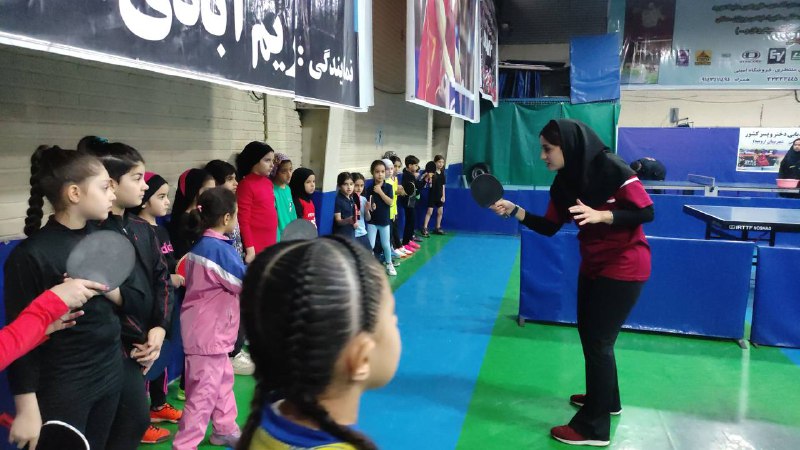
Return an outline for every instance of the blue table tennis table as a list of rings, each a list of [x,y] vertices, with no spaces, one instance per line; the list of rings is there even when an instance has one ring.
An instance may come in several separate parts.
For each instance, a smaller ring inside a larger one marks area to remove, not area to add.
[[[774,247],[776,232],[789,232],[800,233],[800,210],[791,209],[723,206],[699,205],[684,205],[683,209],[685,213],[706,222],[705,239],[750,240],[751,233],[769,233],[769,245]]]
[[[641,180],[647,190],[668,190],[693,191],[702,191],[704,196],[718,196],[719,192],[725,191],[742,192],[761,192],[784,193],[791,193],[796,194],[800,193],[800,188],[780,188],[774,183],[754,183],[732,182],[719,182],[713,177],[691,174],[689,174],[686,181],[661,181]]]

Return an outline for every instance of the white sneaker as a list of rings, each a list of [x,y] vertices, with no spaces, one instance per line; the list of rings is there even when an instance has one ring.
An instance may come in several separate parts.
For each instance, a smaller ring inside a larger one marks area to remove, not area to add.
[[[391,264],[387,264],[385,265],[387,273],[390,276],[397,276],[397,273],[393,265]]]
[[[395,250],[392,251],[393,255],[399,258],[402,258],[406,256],[405,254],[400,252],[400,251],[395,249]]]
[[[254,374],[255,366],[247,353],[243,351],[239,351],[241,352],[231,359],[233,370],[235,375],[242,375],[249,376]]]

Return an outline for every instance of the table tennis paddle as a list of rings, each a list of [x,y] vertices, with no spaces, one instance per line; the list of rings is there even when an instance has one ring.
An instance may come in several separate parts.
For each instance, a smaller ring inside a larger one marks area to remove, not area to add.
[[[66,423],[58,421],[49,421],[42,426],[37,446],[37,450],[90,450],[90,446],[84,435],[75,428]]]
[[[82,433],[70,425],[59,421],[49,421],[42,426],[36,450],[91,450],[88,442]],[[0,426],[10,429],[13,424],[14,417],[7,413],[2,413],[0,416]]]
[[[101,230],[90,234],[83,238],[71,251],[67,260],[67,275],[72,278],[94,281],[108,286],[109,290],[113,290],[120,286],[132,273],[136,258],[135,249],[126,237],[116,232],[107,230]]]
[[[185,280],[186,278],[186,259],[188,255],[188,253],[181,258],[180,258],[176,266],[176,274],[182,276]]]
[[[283,231],[281,235],[281,242],[296,240],[308,240],[316,238],[318,234],[317,228],[310,221],[303,219],[296,219],[289,223]]]
[[[470,187],[472,197],[478,205],[484,208],[488,208],[503,198],[504,193],[504,189],[501,183],[493,176],[489,174],[482,174],[475,178]]]

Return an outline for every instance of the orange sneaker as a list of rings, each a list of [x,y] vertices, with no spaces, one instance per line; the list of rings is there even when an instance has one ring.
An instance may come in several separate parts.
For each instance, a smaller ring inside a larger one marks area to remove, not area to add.
[[[141,440],[141,444],[156,444],[164,442],[168,440],[171,434],[168,430],[164,429],[151,425],[149,426]]]
[[[170,404],[166,403],[157,410],[151,408],[150,413],[151,423],[163,423],[161,422],[178,423],[182,416],[182,412],[174,407]]]

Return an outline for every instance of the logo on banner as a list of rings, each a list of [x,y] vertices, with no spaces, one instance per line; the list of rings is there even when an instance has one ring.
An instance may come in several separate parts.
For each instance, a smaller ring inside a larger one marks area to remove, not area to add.
[[[791,60],[797,61],[800,60],[800,50],[793,50],[791,53]]]
[[[676,65],[682,67],[689,66],[690,62],[691,54],[691,50],[687,49],[678,49],[676,53]]]
[[[711,65],[712,57],[712,50],[700,50],[695,53],[695,66],[707,66]]]
[[[742,53],[741,58],[741,63],[761,63],[761,52],[754,50],[749,50]]]
[[[786,53],[788,51],[784,48],[770,48],[768,54],[768,64],[785,64]]]

